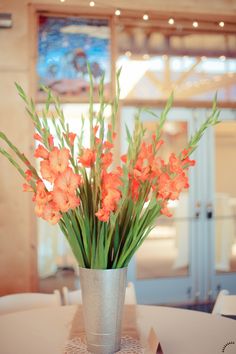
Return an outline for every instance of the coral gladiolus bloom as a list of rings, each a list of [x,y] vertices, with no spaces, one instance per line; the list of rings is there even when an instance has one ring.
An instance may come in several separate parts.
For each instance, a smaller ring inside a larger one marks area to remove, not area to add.
[[[57,208],[62,212],[66,212],[70,209],[74,209],[80,204],[80,200],[79,199],[75,194],[71,194],[67,192],[65,192],[59,189],[56,189],[52,191],[53,196],[53,200],[55,203]]]
[[[95,151],[94,151],[90,149],[84,148],[86,149],[83,149],[82,153],[79,158],[79,162],[85,167],[92,167],[94,164],[96,158]]]
[[[28,184],[24,183],[23,186],[23,191],[26,192],[33,192],[33,188]]]
[[[34,199],[37,204],[41,204],[44,205],[52,199],[51,193],[46,190],[44,183],[40,180],[38,180],[36,186],[37,189],[36,192]]]
[[[106,149],[112,149],[114,146],[111,142],[107,141],[106,140],[103,144],[103,148]]]
[[[113,156],[111,152],[107,152],[109,153],[102,154],[101,158],[102,160],[102,167],[105,169],[107,169],[111,164],[113,160]]]
[[[100,221],[107,222],[109,220],[110,212],[104,209],[101,209],[95,214]]]
[[[54,204],[52,202],[48,204],[44,208],[42,217],[51,224],[53,225],[57,224],[59,220],[60,220],[62,215],[61,215],[59,211],[54,208]]]
[[[68,134],[69,141],[71,146],[72,145],[74,144],[75,137],[76,139],[76,134],[71,132]]]
[[[48,143],[51,149],[52,148],[54,147],[54,139],[52,135],[50,134],[48,138]]]
[[[50,164],[48,160],[44,160],[40,162],[40,171],[43,178],[51,183],[53,183],[55,179],[56,175],[51,169],[51,168]]]
[[[106,196],[105,197],[103,201],[103,208],[108,211],[114,211],[116,209],[118,201],[120,200],[121,194],[118,190],[114,189],[109,189]]]
[[[31,170],[26,170],[25,172],[26,180],[29,181],[32,179],[33,174]]]
[[[167,207],[167,203],[165,202],[164,202],[161,210],[161,214],[167,216],[167,217],[171,217],[172,215]]]
[[[49,156],[50,168],[51,170],[54,174],[63,173],[66,169],[68,167],[70,154],[69,150],[65,148],[60,149],[60,150],[56,147],[55,146],[51,152],[50,152]]]
[[[55,188],[58,189],[59,189],[65,192],[74,193],[76,189],[82,182],[82,178],[81,176],[74,173],[70,167],[68,167],[64,172],[57,177],[54,183]]]
[[[44,140],[42,138],[39,134],[35,133],[33,137],[34,137],[35,140],[42,142]]]
[[[35,151],[34,156],[37,158],[48,159],[49,155],[48,149],[47,151],[46,148],[41,145],[39,145]]]

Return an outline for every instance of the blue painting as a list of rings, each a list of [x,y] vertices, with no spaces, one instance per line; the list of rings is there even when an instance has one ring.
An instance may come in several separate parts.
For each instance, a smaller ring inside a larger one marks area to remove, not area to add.
[[[38,94],[43,92],[39,89],[41,84],[48,86],[57,94],[64,96],[76,97],[76,100],[82,97],[88,97],[89,85],[89,77],[87,69],[87,63],[90,64],[94,82],[95,91],[98,90],[98,85],[101,77],[105,72],[105,95],[107,96],[110,90],[111,70],[110,45],[110,29],[108,20],[104,19],[89,19],[73,17],[55,17],[40,15],[38,26],[38,59],[37,63],[38,85]]]

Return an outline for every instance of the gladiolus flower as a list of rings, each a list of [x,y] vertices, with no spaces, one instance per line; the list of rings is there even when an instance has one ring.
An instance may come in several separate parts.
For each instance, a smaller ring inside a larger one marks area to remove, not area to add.
[[[54,183],[55,188],[59,189],[65,192],[74,193],[75,191],[82,182],[82,178],[81,176],[74,173],[70,167],[68,167],[64,172],[57,177]]]
[[[102,204],[104,209],[110,211],[114,211],[116,209],[118,201],[120,200],[121,194],[118,190],[114,189],[109,189],[104,199],[103,200],[103,204]]]
[[[51,202],[46,205],[43,211],[42,217],[51,224],[53,225],[57,224],[59,220],[60,220],[62,215],[61,215],[59,211],[54,208],[54,204]]]
[[[47,151],[46,148],[41,145],[39,145],[35,151],[34,156],[37,158],[48,159],[49,155],[48,149]]]
[[[45,205],[41,204],[35,204],[35,208],[34,209],[36,216],[41,217],[43,217],[43,213],[44,211]]]
[[[111,164],[113,160],[113,156],[111,152],[107,152],[109,153],[102,154],[101,158],[102,162],[102,167],[105,169],[107,169]]]
[[[54,139],[52,135],[50,134],[48,138],[48,143],[51,149],[54,147]]]
[[[95,152],[93,150],[89,149],[83,149],[82,153],[79,158],[79,162],[85,167],[92,167],[94,164],[96,157]]]
[[[122,185],[121,176],[122,170],[117,168],[117,170],[109,173],[103,171],[102,180],[102,189],[105,193],[110,189],[116,189],[120,186]]]
[[[51,163],[47,160],[44,160],[40,162],[40,171],[43,178],[51,183],[53,183],[55,179],[56,175],[52,170],[50,164]]]
[[[62,212],[66,212],[70,209],[74,209],[80,204],[80,200],[79,199],[75,194],[71,194],[62,190],[58,189],[56,189],[52,191],[53,196],[53,200],[55,203],[58,209]]]
[[[101,143],[101,139],[100,139],[96,137],[95,136],[95,141],[96,145],[99,145]]]
[[[131,184],[131,191],[133,200],[137,201],[139,197],[139,190],[140,186],[139,182],[135,179],[132,179]]]
[[[163,206],[161,210],[161,214],[167,216],[167,217],[171,217],[172,215],[167,207],[167,204],[165,203],[163,203]]]
[[[48,203],[48,202],[52,200],[52,196],[50,192],[47,191],[43,182],[44,181],[38,180],[36,184],[36,193],[34,199],[34,200],[37,204],[41,204],[44,205]]]
[[[97,130],[98,132],[99,127],[97,124],[94,128],[93,126],[93,132],[96,137]]]
[[[43,142],[43,140],[41,136],[39,134],[35,133],[33,137],[34,137],[34,139],[40,142]]]
[[[26,170],[25,172],[26,180],[29,181],[33,178],[32,177],[33,174],[31,170]]]
[[[71,132],[68,134],[69,141],[71,146],[72,145],[74,144],[75,137],[76,139],[76,134]]]
[[[32,187],[28,184],[24,183],[23,186],[23,191],[26,192],[33,192],[34,191]]]
[[[100,221],[107,222],[109,220],[110,212],[104,209],[101,209],[96,213],[95,214]]]
[[[63,173],[66,169],[68,167],[70,154],[68,149],[64,148],[60,149],[60,150],[56,147],[55,146],[51,152],[50,151],[49,158],[50,168],[51,170],[54,174]]]
[[[156,145],[156,150],[157,150],[163,145],[164,141],[163,140],[159,140]]]
[[[103,144],[103,148],[106,149],[112,149],[114,146],[111,142],[107,141],[106,140]]]
[[[125,154],[126,155],[122,155],[120,158],[122,162],[126,163],[127,161],[127,155]]]

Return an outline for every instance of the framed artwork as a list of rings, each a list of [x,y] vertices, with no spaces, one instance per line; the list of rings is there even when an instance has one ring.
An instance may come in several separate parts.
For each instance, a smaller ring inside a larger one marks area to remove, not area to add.
[[[98,85],[101,77],[105,72],[105,85],[104,89],[105,95],[108,99],[111,86],[111,52],[110,48],[111,36],[110,24],[108,19],[95,19],[79,17],[57,16],[40,14],[38,17],[38,47],[37,70],[37,96],[39,100],[43,100],[44,94],[41,85],[48,86],[57,95],[78,102],[84,102],[88,100],[89,82],[89,77],[86,63],[90,64],[94,82],[94,87],[95,93],[98,92]]]

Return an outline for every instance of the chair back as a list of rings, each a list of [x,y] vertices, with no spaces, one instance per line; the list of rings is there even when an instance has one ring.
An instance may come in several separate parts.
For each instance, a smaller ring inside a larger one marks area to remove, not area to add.
[[[64,305],[71,305],[78,304],[82,304],[82,296],[80,288],[79,290],[69,291],[67,287],[63,287],[62,291],[63,295],[63,300]],[[134,284],[131,282],[129,282],[127,288],[126,286],[125,304],[137,304],[135,289]]]
[[[232,316],[236,316],[236,295],[230,295],[228,290],[223,289],[223,290],[220,291],[218,295],[214,306],[212,312],[213,315],[219,315]]]
[[[61,298],[59,290],[55,290],[53,294],[33,293],[25,293],[13,294],[0,297],[0,315],[10,313],[28,310],[36,308],[50,307],[55,306],[61,306]]]

